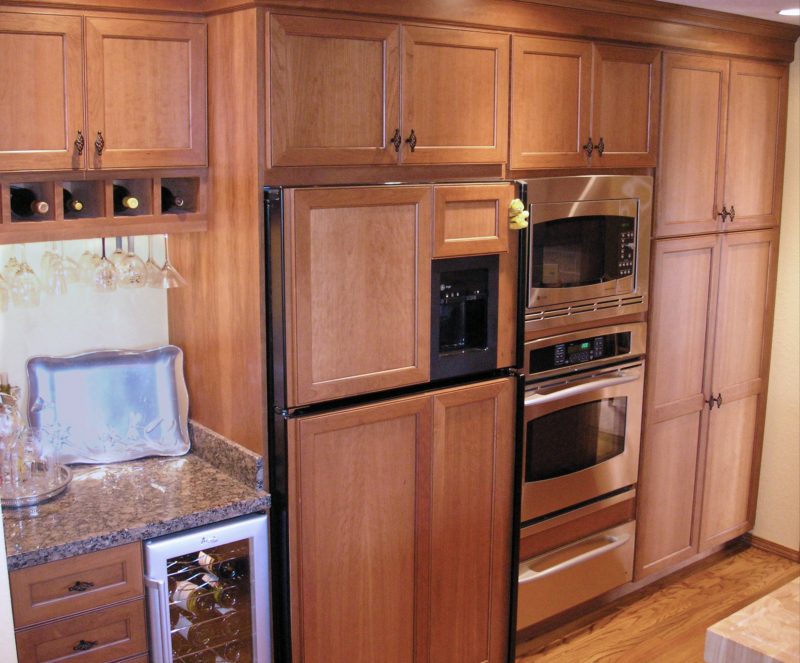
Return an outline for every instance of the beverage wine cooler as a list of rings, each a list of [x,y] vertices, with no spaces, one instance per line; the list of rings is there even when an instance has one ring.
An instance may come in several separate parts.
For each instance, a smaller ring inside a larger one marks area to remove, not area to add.
[[[185,663],[267,663],[271,656],[270,629],[267,515],[257,514],[146,541],[145,556],[151,644],[151,662],[156,663],[180,662]]]

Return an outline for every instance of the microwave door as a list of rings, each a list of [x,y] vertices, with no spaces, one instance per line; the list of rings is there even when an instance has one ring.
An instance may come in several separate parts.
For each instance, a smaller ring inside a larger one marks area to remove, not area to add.
[[[529,235],[530,240],[529,290],[528,309],[612,297],[635,290],[635,264],[637,225],[637,204],[635,200],[605,200],[567,203],[545,203],[531,205],[532,226]]]

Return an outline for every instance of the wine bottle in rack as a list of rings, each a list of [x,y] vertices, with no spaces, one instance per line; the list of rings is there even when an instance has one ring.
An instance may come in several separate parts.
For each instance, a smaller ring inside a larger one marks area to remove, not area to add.
[[[211,579],[204,575],[202,579],[182,580],[177,582],[170,601],[185,611],[199,617],[209,617],[215,615],[215,591],[210,585]]]
[[[117,214],[123,213],[130,210],[136,210],[139,206],[139,200],[125,187],[114,183],[113,188],[114,213]]]
[[[249,598],[244,585],[240,582],[221,579],[213,585],[213,598],[217,605],[230,609],[240,608],[247,603]]]
[[[25,187],[13,187],[12,185],[10,195],[10,206],[13,213],[18,217],[35,219],[36,216],[42,216],[47,214],[49,210],[49,205],[46,201],[39,200],[35,192]]]
[[[185,200],[181,197],[175,195],[168,187],[162,186],[161,189],[161,209],[162,213],[166,213],[172,210],[179,211],[185,206]]]
[[[63,191],[63,196],[64,210],[65,214],[74,213],[76,214],[82,212],[84,208],[84,203],[73,195],[68,189],[64,188]]]
[[[252,663],[252,653],[249,643],[241,641],[234,641],[225,646],[223,653],[224,660],[233,663]]]
[[[248,567],[247,550],[230,548],[202,551],[198,557],[198,563],[210,572],[219,578],[225,580],[234,580],[247,577]]]

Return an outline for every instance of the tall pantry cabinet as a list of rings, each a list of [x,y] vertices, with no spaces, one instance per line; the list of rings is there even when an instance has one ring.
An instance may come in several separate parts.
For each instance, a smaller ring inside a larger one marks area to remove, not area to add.
[[[637,529],[636,578],[654,574],[750,530],[753,526],[763,424],[777,260],[777,247],[786,114],[787,74],[785,66],[670,53],[665,55],[661,141],[652,267],[648,359]]]

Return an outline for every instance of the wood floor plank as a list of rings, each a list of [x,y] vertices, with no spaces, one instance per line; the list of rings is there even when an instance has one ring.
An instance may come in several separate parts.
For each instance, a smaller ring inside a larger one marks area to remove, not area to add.
[[[706,628],[800,575],[800,564],[756,548],[747,548],[708,566],[702,565],[696,570],[677,574],[659,581],[598,614],[598,618],[587,625],[584,620],[578,630],[548,642],[546,636],[536,638],[538,650],[533,651],[523,643],[518,648],[517,663],[677,663],[702,663]]]

